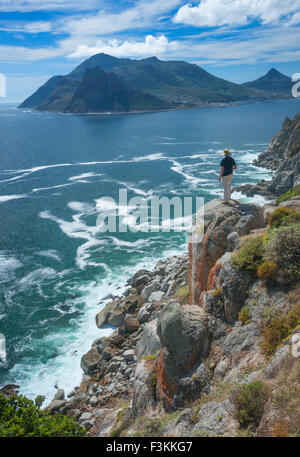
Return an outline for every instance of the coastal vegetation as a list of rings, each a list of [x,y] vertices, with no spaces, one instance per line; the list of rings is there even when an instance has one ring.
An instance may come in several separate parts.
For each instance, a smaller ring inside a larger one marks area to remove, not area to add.
[[[42,396],[37,396],[34,402],[22,395],[14,395],[6,396],[0,393],[0,437],[60,437],[87,436],[87,431],[82,427],[71,417],[60,414],[52,415],[47,411],[41,409],[44,399]]]
[[[243,269],[257,275],[258,279],[273,280],[286,285],[297,282],[300,278],[300,212],[284,207],[278,207],[269,215],[269,226],[264,235],[252,238],[246,239],[239,250],[232,256],[231,261],[232,266],[237,269]]]

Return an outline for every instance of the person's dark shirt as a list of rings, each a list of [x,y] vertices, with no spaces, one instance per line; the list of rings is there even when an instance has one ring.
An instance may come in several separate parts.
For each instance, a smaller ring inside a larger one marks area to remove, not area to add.
[[[221,160],[220,165],[220,166],[225,168],[224,169],[222,176],[227,176],[233,173],[233,166],[237,165],[236,164],[235,160],[232,157],[228,156],[230,157],[225,157]]]

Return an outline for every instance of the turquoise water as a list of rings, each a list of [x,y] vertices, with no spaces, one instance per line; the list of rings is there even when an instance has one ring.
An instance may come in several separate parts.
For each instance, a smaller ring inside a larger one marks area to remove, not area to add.
[[[0,306],[0,332],[7,337],[7,356],[0,366],[0,385],[11,382],[21,385],[21,392],[32,398],[41,393],[49,399],[55,392],[55,383],[69,391],[81,381],[80,358],[94,339],[110,332],[110,328],[99,330],[95,324],[95,315],[105,304],[98,301],[109,293],[121,293],[129,276],[141,267],[152,268],[158,259],[186,250],[186,234],[150,233],[103,234],[96,231],[97,201],[104,196],[114,197],[118,201],[119,188],[128,188],[128,197],[142,196],[148,199],[152,196],[202,196],[208,201],[221,195],[222,191],[218,178],[221,151],[225,147],[231,148],[239,167],[233,185],[256,181],[270,176],[269,172],[252,166],[251,161],[265,149],[271,138],[279,129],[285,116],[294,116],[299,110],[299,101],[292,100],[210,109],[126,115],[92,115],[80,116],[38,113],[18,110],[14,107],[0,105]],[[234,197],[242,197],[237,192]]]

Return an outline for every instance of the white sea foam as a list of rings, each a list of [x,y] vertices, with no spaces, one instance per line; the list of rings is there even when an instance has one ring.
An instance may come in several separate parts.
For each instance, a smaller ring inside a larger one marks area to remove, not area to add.
[[[239,191],[234,191],[231,196],[234,199],[244,202],[255,203],[261,206],[270,203],[271,200],[268,199],[261,195],[255,194],[253,197],[247,196]]]
[[[139,156],[132,159],[133,162],[137,162],[152,161],[161,160],[165,160],[167,159],[164,154],[160,153],[153,153],[155,154],[151,154],[144,156]]]
[[[8,195],[0,196],[0,203],[4,203],[4,202],[16,199],[26,198],[28,196],[25,194],[22,194],[18,195]]]
[[[68,177],[69,181],[74,181],[89,182],[85,180],[87,179],[86,178],[96,177],[103,176],[103,174],[102,173],[98,174],[93,172],[88,172],[90,173],[83,173],[77,176],[73,176],[69,178]]]
[[[48,249],[50,250],[42,251],[37,252],[38,255],[43,257],[47,257],[55,260],[59,262],[61,262],[61,258],[57,250],[52,249]]]
[[[40,188],[36,188],[32,189],[32,192],[37,192],[47,190],[49,190],[61,188],[73,185],[76,183],[65,183],[67,184],[63,184],[54,186]]]
[[[11,280],[15,278],[15,271],[23,266],[22,262],[15,257],[13,256],[9,256],[5,251],[1,251],[0,254],[0,282],[6,282]]]
[[[50,277],[55,277],[57,273],[55,269],[48,267],[44,268],[39,268],[35,270],[32,271],[26,275],[21,278],[19,282],[20,290],[22,291],[30,289],[33,285],[37,285],[39,284],[44,280],[49,278]]]
[[[181,165],[180,163],[175,160],[168,159],[172,162],[173,166],[171,168],[173,171],[183,176],[186,181],[192,185],[192,187],[196,187],[199,183],[206,182],[207,182],[207,179],[199,178],[185,172],[185,169],[190,167],[185,165]]]
[[[43,345],[54,348],[58,352],[56,357],[49,359],[46,363],[33,365],[31,360],[13,367],[10,373],[21,386],[20,392],[30,398],[35,398],[38,393],[46,397],[46,403],[50,401],[56,393],[55,384],[64,389],[68,393],[73,389],[75,385],[79,385],[82,375],[82,371],[80,367],[80,360],[83,354],[89,350],[93,340],[110,334],[114,328],[97,329],[95,322],[95,314],[105,307],[106,300],[99,304],[99,298],[116,293],[117,287],[119,295],[124,292],[128,278],[141,268],[152,269],[156,263],[157,259],[146,259],[135,265],[125,266],[112,272],[108,272],[107,277],[97,282],[86,283],[77,287],[84,296],[75,300],[84,303],[84,308],[80,317],[73,321],[74,326],[70,329],[56,332],[43,338]],[[169,249],[161,253],[162,258],[181,253],[188,247],[184,244],[177,249]]]
[[[78,212],[82,214],[91,214],[95,212],[95,206],[91,204],[82,202],[74,201],[72,201],[67,204],[67,206],[72,210]]]

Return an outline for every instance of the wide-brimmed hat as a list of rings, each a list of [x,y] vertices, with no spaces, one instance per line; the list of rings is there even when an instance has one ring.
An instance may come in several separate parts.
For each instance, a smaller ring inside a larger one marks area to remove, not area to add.
[[[231,151],[227,148],[225,148],[223,152],[225,155],[230,155],[231,153]]]

